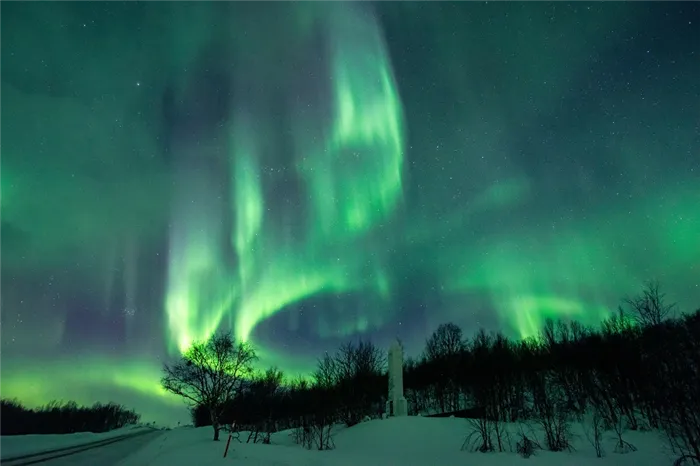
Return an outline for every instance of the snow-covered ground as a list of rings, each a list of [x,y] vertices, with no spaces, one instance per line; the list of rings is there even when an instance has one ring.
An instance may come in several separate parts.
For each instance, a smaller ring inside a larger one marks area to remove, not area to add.
[[[452,418],[405,417],[369,421],[350,428],[337,428],[334,439],[336,448],[330,451],[308,451],[293,443],[289,430],[272,435],[272,445],[232,443],[227,458],[222,459],[227,437],[222,431],[222,442],[212,442],[212,428],[179,428],[166,432],[144,448],[123,460],[118,466],[200,466],[225,464],[255,466],[335,466],[446,465],[473,465],[496,466],[516,464],[528,464],[532,466],[608,465],[625,466],[658,466],[671,465],[674,457],[668,450],[660,432],[627,432],[624,439],[637,447],[639,451],[623,454],[613,453],[615,440],[611,431],[603,435],[605,458],[597,458],[582,426],[573,423],[572,428],[574,451],[555,453],[539,451],[529,459],[522,458],[515,453],[479,453],[460,450],[470,430],[467,420]],[[515,450],[516,436],[520,426],[510,425],[512,446]],[[544,444],[543,436],[535,431],[539,443]]]
[[[103,433],[96,433],[86,432],[70,434],[24,435],[0,436],[0,458],[4,459],[36,453],[41,453],[57,449],[76,446],[138,432],[140,430],[151,428],[139,425],[133,425]]]

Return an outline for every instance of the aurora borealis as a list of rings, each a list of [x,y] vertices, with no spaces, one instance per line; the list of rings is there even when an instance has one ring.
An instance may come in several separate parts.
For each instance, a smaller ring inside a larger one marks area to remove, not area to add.
[[[382,346],[398,335],[413,356],[440,322],[455,321],[468,335],[481,327],[517,337],[533,335],[547,317],[576,319],[595,325],[647,280],[657,279],[682,311],[700,307],[700,7],[695,3],[476,3],[418,2],[344,3],[14,2],[2,4],[2,296],[2,397],[17,397],[30,406],[61,398],[87,403],[112,400],[135,407],[147,420],[188,421],[181,404],[157,387],[161,362],[220,328],[255,344],[263,365],[275,364],[292,375],[310,370],[318,356],[350,338],[365,337]]]

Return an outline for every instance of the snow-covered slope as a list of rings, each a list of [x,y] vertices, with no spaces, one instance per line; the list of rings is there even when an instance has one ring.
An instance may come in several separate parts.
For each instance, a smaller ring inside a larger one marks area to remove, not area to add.
[[[571,465],[592,466],[614,465],[619,466],[660,466],[672,464],[672,457],[665,447],[661,434],[654,432],[627,432],[625,439],[637,447],[638,451],[625,454],[614,454],[614,440],[611,433],[606,433],[603,440],[606,457],[596,458],[593,447],[589,443],[581,426],[572,425],[574,451],[558,453],[539,451],[529,459],[522,458],[515,453],[477,453],[460,450],[471,428],[464,419],[406,417],[371,421],[349,428],[337,428],[335,435],[335,449],[331,451],[308,451],[294,444],[289,431],[273,434],[271,445],[231,443],[227,459],[222,459],[227,437],[222,435],[222,442],[213,442],[211,428],[182,428],[169,431],[140,451],[125,459],[119,466],[135,466],[140,465],[161,466],[237,464],[249,466],[380,466],[400,465],[431,466],[472,465],[495,466],[518,464],[534,466],[567,466]],[[511,442],[514,450],[519,426],[512,425],[508,427],[512,434]],[[540,443],[544,443],[542,436],[538,435]]]

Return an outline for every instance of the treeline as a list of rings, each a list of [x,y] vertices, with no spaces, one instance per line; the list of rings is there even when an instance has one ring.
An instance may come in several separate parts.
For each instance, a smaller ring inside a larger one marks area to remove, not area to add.
[[[235,431],[245,431],[247,436],[240,441],[269,443],[271,433],[281,430],[294,429],[295,440],[309,449],[333,449],[332,426],[339,422],[352,426],[367,418],[376,418],[382,416],[387,396],[388,379],[385,370],[385,352],[369,342],[349,342],[342,346],[335,355],[326,354],[319,360],[317,368],[310,380],[302,378],[285,381],[282,372],[274,368],[243,381],[236,395],[223,405],[218,421],[221,425],[230,426],[235,422]],[[210,410],[203,402],[191,410],[195,427],[212,425]]]
[[[135,412],[115,403],[102,404],[97,403],[90,407],[80,406],[73,402],[65,403],[54,401],[42,407],[35,409],[26,408],[17,400],[2,399],[0,410],[0,435],[47,434],[64,434],[80,432],[105,432],[136,423],[140,420],[140,415]]]
[[[624,439],[625,430],[660,429],[667,435],[674,450],[700,458],[700,311],[671,319],[673,306],[666,304],[657,284],[651,283],[640,296],[626,301],[617,314],[604,321],[599,329],[587,328],[576,322],[546,322],[539,336],[522,341],[513,341],[499,334],[488,335],[482,331],[471,339],[463,340],[459,328],[451,324],[442,325],[428,340],[424,358],[407,365],[405,379],[410,412],[446,412],[475,407],[480,411],[479,419],[471,421],[476,433],[465,446],[480,451],[505,450],[503,423],[525,420],[538,422],[545,436],[543,447],[553,451],[569,449],[569,426],[572,421],[587,421],[589,439],[600,457],[604,454],[600,443],[602,431],[613,430],[617,439],[615,450],[622,453],[636,448]]]
[[[603,432],[610,431],[617,437],[615,451],[622,453],[636,449],[625,437],[626,430],[658,429],[665,433],[677,453],[700,458],[700,310],[688,315],[675,316],[656,285],[651,283],[640,296],[627,300],[617,313],[594,329],[575,322],[546,322],[539,336],[516,342],[499,333],[480,332],[466,339],[457,325],[443,323],[427,341],[422,356],[404,363],[404,390],[410,414],[430,415],[468,412],[473,432],[466,440],[463,448],[482,452],[515,450],[527,457],[537,448],[559,451],[570,449],[570,425],[582,421],[588,428],[586,435],[600,457],[606,454],[601,444]],[[376,418],[383,414],[387,392],[384,352],[367,342],[345,344],[336,354],[322,357],[310,381],[298,380],[285,383],[282,374],[274,369],[241,381],[234,395],[220,405],[214,426],[236,424],[236,430],[250,432],[242,441],[268,442],[273,431],[292,428],[298,441],[308,448],[333,448],[331,426],[339,421],[350,426],[366,418]],[[522,421],[522,425],[537,423],[544,435],[541,446],[524,428],[514,444],[504,424]],[[210,404],[202,403],[192,411],[195,425],[212,424]]]

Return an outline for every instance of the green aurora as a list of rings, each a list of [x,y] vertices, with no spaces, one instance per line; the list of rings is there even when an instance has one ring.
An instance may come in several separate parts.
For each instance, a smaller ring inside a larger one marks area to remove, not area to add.
[[[595,326],[648,279],[658,279],[682,311],[700,306],[700,32],[688,19],[698,6],[605,4],[491,3],[205,3],[85,4],[61,2],[2,5],[2,394],[34,406],[57,398],[87,403],[113,400],[136,407],[147,419],[188,422],[182,404],[157,386],[161,363],[221,328],[258,347],[261,367],[275,364],[290,374],[308,374],[318,356],[350,338],[368,338],[382,346],[398,335],[414,356],[437,324],[453,320],[469,334],[482,327],[518,338],[536,334],[546,318],[570,318]]]

